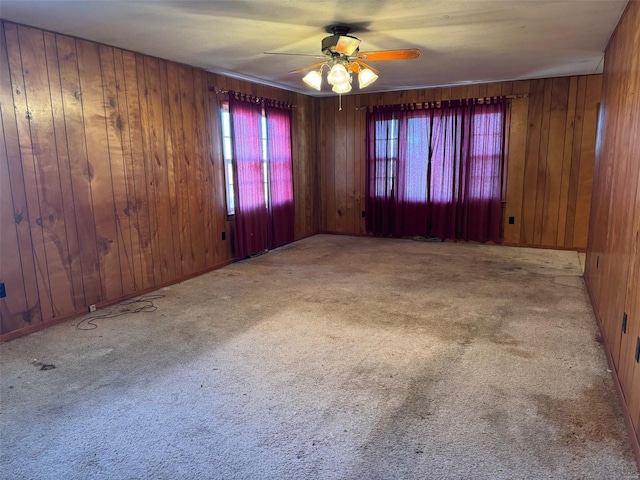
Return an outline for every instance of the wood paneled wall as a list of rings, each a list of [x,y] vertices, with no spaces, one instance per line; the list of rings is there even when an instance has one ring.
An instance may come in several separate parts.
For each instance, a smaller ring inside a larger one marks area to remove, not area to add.
[[[86,312],[90,304],[103,304],[181,280],[231,262],[232,254],[225,202],[225,190],[218,110],[224,96],[210,91],[217,87],[293,103],[293,146],[296,213],[296,239],[318,232],[316,103],[310,97],[211,74],[195,68],[4,21],[0,35],[0,261],[0,281],[5,284],[7,296],[0,300],[0,333],[4,339],[34,330],[45,324]]]
[[[363,213],[365,202],[365,111],[356,109],[363,106],[395,104],[506,95],[528,95],[524,98],[513,99],[510,108],[506,190],[504,209],[504,244],[579,249],[586,249],[594,155],[598,104],[600,100],[601,75],[591,75],[475,85],[348,96],[343,97],[343,111],[338,111],[338,100],[334,97],[322,99],[320,107],[321,137],[321,199],[322,209],[321,230],[334,233],[366,234]],[[510,225],[507,219],[514,216],[515,223]]]
[[[628,422],[633,426],[637,440],[635,447],[640,462],[640,364],[635,359],[637,345],[640,340],[640,34],[640,1],[635,0],[630,2],[605,52],[605,67],[601,110],[586,268],[585,274],[589,291],[600,323],[627,409]],[[626,333],[623,332],[623,317],[626,313],[627,319]]]

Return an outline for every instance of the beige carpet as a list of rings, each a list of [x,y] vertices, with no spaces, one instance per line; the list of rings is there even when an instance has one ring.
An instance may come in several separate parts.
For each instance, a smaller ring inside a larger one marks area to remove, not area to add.
[[[79,330],[71,322],[1,345],[0,477],[4,479],[633,479],[639,478],[584,285],[577,253],[487,246],[319,235],[270,253],[156,292],[166,296],[153,301],[158,310],[97,320],[95,330]],[[113,312],[131,310],[133,306],[115,306]]]

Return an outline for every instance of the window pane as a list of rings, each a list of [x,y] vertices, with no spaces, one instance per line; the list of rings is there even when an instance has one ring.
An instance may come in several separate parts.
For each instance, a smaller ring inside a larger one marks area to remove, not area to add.
[[[235,209],[234,196],[234,190],[233,185],[234,181],[233,164],[233,152],[231,138],[230,115],[228,109],[228,103],[224,102],[221,109],[221,128],[223,137],[222,139],[223,157],[225,161],[225,174],[226,192],[227,214],[230,215],[234,214]]]
[[[231,136],[230,127],[230,119],[229,112],[224,110],[221,111],[222,127],[222,135],[225,137],[229,137]]]
[[[395,184],[397,172],[398,142],[398,119],[376,120],[376,139],[375,143],[376,155],[376,186],[374,195],[377,197],[388,197],[392,194]]]

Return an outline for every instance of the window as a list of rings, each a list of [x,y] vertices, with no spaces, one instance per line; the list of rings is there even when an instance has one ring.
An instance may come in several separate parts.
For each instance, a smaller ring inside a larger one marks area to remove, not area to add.
[[[227,213],[234,216],[234,236],[235,255],[242,258],[292,242],[295,236],[295,210],[293,194],[293,166],[291,128],[291,106],[274,101],[233,93],[220,109],[227,196]]]
[[[222,143],[225,169],[227,212],[228,215],[235,215],[235,177],[233,163],[233,153],[231,127],[231,121],[228,102],[223,102],[221,108]],[[269,186],[267,140],[267,123],[265,113],[263,108],[260,125],[260,136],[262,167],[262,175],[265,198],[265,209],[269,204]]]
[[[235,212],[235,190],[234,181],[232,144],[231,131],[231,126],[228,102],[223,102],[221,110],[222,141],[225,170],[226,190],[227,212],[228,215],[233,215]]]
[[[476,114],[471,127],[473,138],[469,162],[469,198],[475,200],[485,200],[494,195],[502,181],[502,167],[501,160],[503,136],[503,118],[500,112],[485,112]]]
[[[380,120],[376,122],[375,156],[376,160],[376,168],[375,197],[384,198],[393,195],[394,185],[396,181],[397,175],[398,143],[398,119],[390,119],[388,120]]]
[[[424,109],[406,109],[401,105],[371,110],[367,117],[367,141],[368,145],[366,215],[367,231],[379,235],[409,236],[418,235],[480,241],[500,241],[504,127],[506,103],[502,98],[492,103],[473,103],[454,101],[443,107]]]

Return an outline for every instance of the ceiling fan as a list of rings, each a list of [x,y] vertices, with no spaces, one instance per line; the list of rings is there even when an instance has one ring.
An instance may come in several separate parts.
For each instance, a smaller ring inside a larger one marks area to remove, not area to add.
[[[377,80],[379,71],[364,62],[413,59],[420,57],[420,51],[416,49],[391,50],[364,52],[360,52],[359,48],[362,41],[353,35],[349,35],[351,27],[344,25],[333,25],[326,28],[327,32],[333,34],[322,39],[321,52],[327,59],[295,70],[288,73],[299,73],[311,70],[302,78],[304,82],[320,92],[322,85],[322,75],[324,67],[328,68],[327,80],[333,91],[339,94],[348,93],[352,88],[351,84],[352,80],[351,73],[357,74],[360,89],[365,88]],[[274,52],[264,52],[267,53],[278,54]]]

